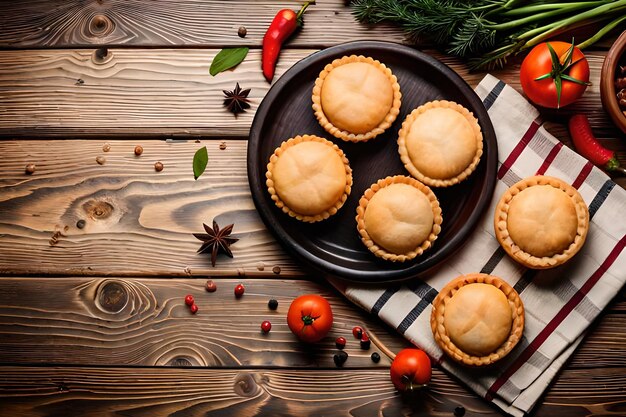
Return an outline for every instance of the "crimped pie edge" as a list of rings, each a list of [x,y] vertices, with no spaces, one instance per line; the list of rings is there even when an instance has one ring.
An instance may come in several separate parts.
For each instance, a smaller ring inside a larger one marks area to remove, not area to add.
[[[434,187],[446,187],[454,185],[464,180],[472,174],[475,170],[480,161],[483,151],[483,135],[478,120],[474,117],[473,113],[463,106],[455,102],[446,100],[435,100],[423,104],[412,111],[404,120],[398,134],[398,150],[401,159],[408,172],[414,177],[427,185]],[[406,138],[414,121],[420,115],[436,107],[453,109],[465,117],[473,128],[477,142],[477,148],[473,159],[469,166],[456,176],[452,178],[444,179],[439,179],[431,178],[421,173],[411,160],[408,154],[408,150],[406,144]]]
[[[391,126],[396,119],[400,111],[402,93],[400,91],[400,86],[396,77],[386,65],[375,59],[361,55],[351,55],[335,59],[324,67],[315,82],[312,92],[312,107],[316,117],[321,126],[329,133],[334,136],[345,141],[356,142],[364,142],[372,139],[382,133]],[[363,62],[373,65],[378,68],[387,76],[391,83],[393,91],[393,100],[391,108],[388,113],[380,124],[369,132],[356,134],[340,129],[332,124],[323,111],[321,103],[321,90],[325,79],[334,68],[343,65],[355,62]]]
[[[573,187],[559,178],[549,176],[537,175],[520,180],[509,188],[500,199],[495,209],[494,222],[494,229],[497,240],[510,257],[523,265],[532,269],[549,269],[563,264],[573,257],[582,247],[586,239],[589,227],[589,212],[587,206],[579,192]],[[537,257],[522,250],[510,237],[507,226],[508,210],[512,199],[523,190],[534,185],[550,185],[563,191],[573,200],[576,211],[578,222],[577,234],[570,246],[564,252],[548,257]]]
[[[437,343],[447,355],[456,361],[474,367],[490,365],[506,356],[517,344],[522,337],[525,321],[523,304],[519,295],[507,282],[497,277],[482,273],[472,273],[457,277],[451,281],[442,289],[434,300],[430,322],[434,338]],[[444,324],[445,305],[461,287],[475,283],[483,283],[492,285],[502,291],[507,298],[513,318],[511,332],[508,339],[494,352],[488,355],[479,357],[465,353],[454,344],[447,333]]]
[[[389,261],[396,262],[402,262],[410,260],[420,255],[426,250],[431,247],[441,230],[441,225],[443,220],[441,207],[437,198],[433,192],[429,187],[413,178],[401,175],[387,177],[379,180],[368,188],[360,199],[356,211],[357,229],[362,241],[368,249],[376,256]],[[433,227],[428,237],[419,247],[414,250],[404,254],[394,254],[377,245],[371,238],[365,228],[365,213],[367,205],[375,193],[379,190],[393,184],[405,184],[413,186],[423,193],[430,201],[433,212]]]
[[[266,186],[271,196],[271,198],[282,211],[292,217],[304,222],[311,223],[322,221],[337,213],[337,212],[344,204],[351,192],[351,188],[353,183],[352,171],[347,158],[341,149],[334,143],[324,138],[318,136],[304,134],[306,135],[298,135],[285,141],[277,148],[271,156],[267,165],[266,178]],[[285,204],[280,198],[274,187],[273,170],[275,163],[283,152],[288,148],[307,141],[319,142],[331,147],[340,157],[344,165],[346,174],[346,183],[344,193],[334,206],[314,216],[301,214],[294,211]]]

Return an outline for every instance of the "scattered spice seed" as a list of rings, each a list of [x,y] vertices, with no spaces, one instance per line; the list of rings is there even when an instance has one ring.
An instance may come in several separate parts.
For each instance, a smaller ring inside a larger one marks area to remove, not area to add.
[[[263,332],[264,333],[269,333],[272,327],[271,322],[266,320],[261,323],[261,329]]]
[[[220,151],[221,150],[225,150],[227,147],[227,145],[225,141],[222,141],[219,146]]]
[[[244,294],[245,290],[244,286],[242,284],[238,284],[234,289],[234,293],[237,298],[239,298]]]
[[[272,272],[275,274],[280,274],[281,270],[280,266],[277,265],[273,267]]]
[[[276,310],[278,306],[278,301],[275,299],[270,299],[268,303],[268,308],[271,310]]]
[[[348,354],[344,351],[341,351],[336,354],[333,357],[334,362],[337,367],[341,367],[346,362],[348,358]]]
[[[77,228],[82,229],[85,227],[86,223],[86,221],[82,219],[77,221],[76,226]]]
[[[78,78],[75,83],[75,85],[80,85],[84,84],[84,80],[80,78]]]
[[[184,300],[186,305],[190,306],[194,305],[194,303],[195,301],[193,296],[189,294],[188,296],[187,294]]]
[[[464,416],[466,411],[464,407],[461,406],[457,406],[454,411],[454,416],[456,417],[460,417]]]
[[[256,266],[257,270],[262,271],[265,269],[265,264],[261,261],[256,264]]]
[[[31,164],[27,164],[25,168],[25,173],[31,175],[36,171],[36,167],[35,164],[29,163]]]
[[[340,349],[344,349],[346,345],[347,342],[345,338],[343,337],[338,337],[335,342],[337,348]]]
[[[214,281],[212,280],[208,280],[206,283],[205,287],[207,292],[215,292],[217,288],[217,287]]]
[[[136,156],[140,156],[143,152],[143,147],[138,145],[134,147],[134,153]]]
[[[192,304],[190,307],[190,310],[192,314],[196,314],[198,312],[198,308],[196,304]]]
[[[354,326],[352,330],[352,333],[356,339],[361,339],[363,334],[363,329],[359,326]]]
[[[155,171],[160,172],[162,171],[164,167],[162,163],[159,161],[158,161],[154,164],[155,170]]]
[[[110,144],[107,142],[106,144],[105,142],[102,148],[103,151],[105,152],[109,152],[111,148]]]
[[[243,38],[247,35],[247,31],[246,27],[242,26],[240,26],[238,30],[238,36],[242,38]]]
[[[375,363],[379,363],[379,362],[381,358],[379,353],[375,352],[374,351],[371,355],[371,360]]]
[[[100,156],[99,156],[97,157],[96,158],[96,162],[100,165],[101,165],[105,164],[106,160],[104,157]]]

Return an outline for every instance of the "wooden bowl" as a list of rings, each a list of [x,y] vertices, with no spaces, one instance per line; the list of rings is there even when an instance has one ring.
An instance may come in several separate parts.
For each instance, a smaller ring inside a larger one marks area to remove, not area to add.
[[[609,115],[615,124],[626,134],[626,116],[623,112],[624,110],[619,107],[616,92],[615,84],[617,68],[621,58],[626,57],[626,31],[624,31],[615,42],[610,49],[604,61],[601,73],[600,90],[602,103],[605,110]]]

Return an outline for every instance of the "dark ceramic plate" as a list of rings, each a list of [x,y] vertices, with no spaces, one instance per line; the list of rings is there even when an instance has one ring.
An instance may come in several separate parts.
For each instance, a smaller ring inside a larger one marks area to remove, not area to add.
[[[257,110],[250,132],[247,157],[249,181],[254,202],[259,213],[268,228],[295,258],[325,276],[333,276],[352,281],[373,283],[405,280],[423,276],[434,270],[460,247],[488,206],[495,185],[497,164],[497,148],[494,130],[488,115],[480,99],[461,77],[446,65],[429,56],[406,46],[392,43],[367,41],[348,43],[332,47],[308,56],[294,65],[273,85]],[[372,183],[387,176],[400,174],[409,175],[401,163],[397,148],[397,133],[406,115],[421,104],[436,99],[456,101],[471,110],[478,119],[484,135],[484,153],[478,168],[468,179],[453,187],[433,189],[439,200],[443,211],[442,230],[433,247],[412,262],[394,263],[381,260],[368,251],[360,240],[356,228],[355,216],[359,198]],[[401,112],[393,125],[385,133],[366,143],[348,143],[332,137],[318,124],[311,107],[311,93],[315,79],[326,64],[337,58],[353,54],[369,56],[386,64],[398,78],[402,94]],[[353,171],[354,183],[351,195],[338,213],[327,220],[312,224],[300,222],[290,217],[275,206],[265,186],[266,165],[272,152],[285,140],[299,134],[314,134],[334,141],[346,153]]]

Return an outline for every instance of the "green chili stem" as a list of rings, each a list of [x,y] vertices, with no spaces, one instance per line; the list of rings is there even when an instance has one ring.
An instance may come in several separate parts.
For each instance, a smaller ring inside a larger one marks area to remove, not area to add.
[[[610,22],[601,29],[594,35],[585,41],[576,46],[580,49],[584,49],[588,47],[596,42],[600,39],[606,34],[623,22],[626,21],[626,14]]]

